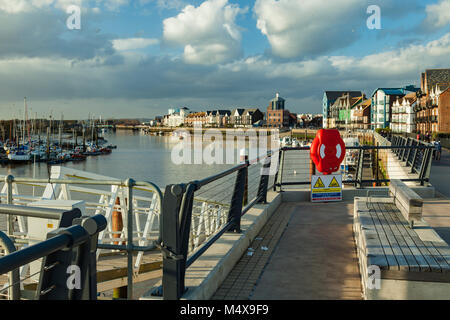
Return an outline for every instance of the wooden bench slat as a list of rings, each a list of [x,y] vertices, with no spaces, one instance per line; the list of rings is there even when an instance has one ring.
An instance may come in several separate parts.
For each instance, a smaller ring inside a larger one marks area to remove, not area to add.
[[[378,207],[380,210],[380,214],[385,220],[387,222],[387,226],[385,228],[386,235],[388,239],[391,244],[392,250],[394,253],[398,263],[399,269],[405,271],[409,271],[410,267],[408,262],[401,248],[401,245],[396,238],[395,233],[399,234],[399,231],[393,226],[386,209],[385,204],[380,204],[379,202]]]

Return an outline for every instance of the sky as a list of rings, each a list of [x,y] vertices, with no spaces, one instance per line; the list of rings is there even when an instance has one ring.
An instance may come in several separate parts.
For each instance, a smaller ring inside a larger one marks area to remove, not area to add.
[[[167,113],[167,109],[186,106],[195,111],[244,107],[258,107],[264,110],[277,91],[286,101],[286,108],[295,113],[320,113],[324,90],[360,90],[370,96],[377,87],[401,87],[411,84],[420,85],[420,73],[426,69],[450,68],[450,0],[216,0],[197,1],[179,0],[0,0],[0,119],[23,118],[25,96],[30,116],[72,119],[85,119],[89,116],[108,118],[150,118]]]

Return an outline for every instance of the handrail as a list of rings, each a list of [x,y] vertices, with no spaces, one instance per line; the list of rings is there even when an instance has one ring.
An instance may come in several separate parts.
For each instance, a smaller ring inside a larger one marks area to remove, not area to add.
[[[8,278],[10,286],[9,293],[10,300],[20,300],[20,278],[19,269],[16,268],[9,272]],[[0,244],[4,249],[5,253],[8,255],[16,251],[16,248],[13,242],[4,232],[0,231]]]
[[[163,295],[163,299],[179,299],[184,291],[185,271],[190,266],[212,245],[226,232],[241,232],[240,228],[241,218],[245,213],[257,203],[265,203],[269,180],[263,171],[259,172],[260,176],[259,181],[253,184],[258,186],[256,197],[243,208],[244,196],[249,188],[248,170],[262,160],[266,160],[262,164],[263,168],[268,168],[272,161],[266,161],[271,158],[271,154],[262,156],[251,162],[247,160],[241,164],[212,176],[185,184],[171,185],[167,186],[162,209],[161,230],[157,245],[163,252],[163,280],[162,287],[153,291],[153,295]],[[234,184],[231,201],[228,206],[228,216],[226,222],[188,256],[189,235],[191,231],[191,224],[193,208],[193,203],[196,199],[194,193],[207,185],[220,179],[229,176],[237,172]],[[168,228],[169,224],[173,228]]]

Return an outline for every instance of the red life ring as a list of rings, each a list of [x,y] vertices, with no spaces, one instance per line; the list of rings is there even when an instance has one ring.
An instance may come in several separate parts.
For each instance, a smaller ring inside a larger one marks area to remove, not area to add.
[[[334,129],[322,129],[318,131],[310,149],[310,157],[315,164],[318,171],[326,175],[330,174],[337,171],[345,157],[345,144],[340,135],[339,131]]]

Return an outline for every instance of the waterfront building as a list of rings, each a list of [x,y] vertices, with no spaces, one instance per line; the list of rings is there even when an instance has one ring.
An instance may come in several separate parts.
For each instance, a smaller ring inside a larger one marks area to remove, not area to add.
[[[450,86],[450,69],[430,69],[421,74],[421,86],[418,103],[415,109],[416,117],[416,126],[417,132],[424,134],[435,132],[447,132],[449,120],[448,113],[443,110],[448,110],[445,105],[446,97],[447,93],[443,96],[442,103],[440,97],[443,93],[447,91]]]
[[[186,117],[191,111],[186,107],[181,107],[183,108],[175,109],[169,109],[169,114],[167,120],[167,126],[172,127],[177,127],[183,124]]]
[[[285,99],[281,98],[277,92],[276,97],[270,101],[269,105],[267,109],[266,117],[266,121],[267,127],[280,128],[284,127],[288,127],[290,123],[290,114],[289,110],[285,110]]]
[[[215,126],[222,127],[227,126],[230,121],[231,111],[229,110],[217,110],[212,112],[212,124],[213,122]]]
[[[245,111],[245,109],[243,108],[236,108],[231,111],[230,122],[234,127],[239,127],[243,125],[243,121],[242,117]]]
[[[350,92],[346,92],[341,95],[341,97],[337,98],[334,104],[330,107],[328,128],[346,129],[350,129],[351,125],[351,113],[353,108],[358,104],[364,101],[366,95],[362,94],[361,96],[352,96]]]
[[[439,112],[438,121],[438,131],[441,132],[446,132],[446,133],[450,132],[450,83],[446,90],[441,93],[440,94],[438,100],[438,114]]]
[[[412,85],[401,88],[378,88],[373,92],[372,97],[371,124],[372,129],[382,128],[386,128],[390,127],[390,123],[392,118],[392,107],[394,103],[398,100],[396,99],[403,98],[407,93],[416,92],[420,89]]]
[[[366,130],[370,129],[370,124],[371,104],[372,100],[370,99],[363,99],[358,102],[352,107],[350,116],[351,118],[351,125],[352,129],[355,129]]]
[[[324,92],[323,101],[323,107],[322,105],[323,113],[323,128],[330,128],[330,122],[335,123],[335,119],[333,120],[331,119],[330,114],[330,109],[332,105],[336,102],[336,100],[344,94],[348,93],[351,97],[358,97],[363,95],[364,94],[360,91],[326,91]]]
[[[194,126],[194,123],[198,123],[204,126],[208,123],[208,119],[207,112],[195,112],[187,115],[184,121],[185,125],[188,126]]]
[[[392,110],[392,119],[390,125],[390,129],[395,133],[413,133],[416,131],[415,118],[415,108],[417,104],[417,97],[416,93],[410,93],[405,96],[396,100],[393,105]]]
[[[245,126],[253,126],[255,123],[264,119],[264,114],[257,108],[252,108],[250,109],[245,109],[245,110],[242,116],[242,124]]]

